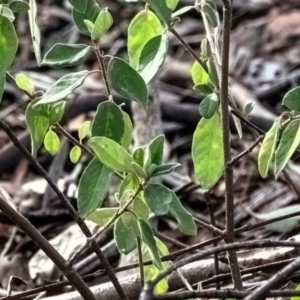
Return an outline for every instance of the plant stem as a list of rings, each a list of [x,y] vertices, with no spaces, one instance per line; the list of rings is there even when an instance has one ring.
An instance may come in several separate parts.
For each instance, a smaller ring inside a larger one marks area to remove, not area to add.
[[[140,278],[140,283],[141,289],[143,288],[144,284],[144,267],[143,262],[142,245],[141,238],[139,237],[137,237],[137,244],[138,254],[139,262]]]
[[[226,237],[225,239],[226,243],[234,243],[234,204],[233,181],[233,169],[230,164],[231,158],[230,135],[229,118],[229,107],[228,84],[229,58],[230,38],[232,11],[231,0],[223,0],[223,33],[222,37],[221,66],[220,95],[222,123],[223,143],[224,150],[225,172],[224,172],[226,191],[225,195],[226,215]],[[233,250],[228,252],[229,262],[234,285],[237,290],[243,290],[243,285],[239,267],[236,252]]]

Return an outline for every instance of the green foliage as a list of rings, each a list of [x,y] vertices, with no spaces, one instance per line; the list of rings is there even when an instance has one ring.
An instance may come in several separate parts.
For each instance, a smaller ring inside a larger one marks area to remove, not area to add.
[[[53,68],[71,67],[72,66],[79,64],[85,57],[89,52],[91,47],[87,45],[81,44],[63,44],[59,43],[57,44],[56,44],[46,53],[44,59],[43,57],[42,65],[47,65]]]
[[[69,154],[71,162],[75,164],[78,162],[81,155],[81,149],[80,147],[76,145],[76,146],[73,147],[70,152],[70,156]]]
[[[300,300],[300,296],[293,296],[295,297],[291,297],[290,300]],[[295,290],[298,291],[300,290],[300,285],[298,285]]]
[[[85,170],[81,178],[79,183],[77,205],[78,203],[78,210],[81,217],[85,217],[92,213],[95,209],[101,205],[107,193],[113,175],[113,171],[114,170],[110,169],[96,158],[94,158],[89,164]]]
[[[15,55],[17,51],[18,45],[18,41],[14,26],[13,25],[9,19],[5,16],[4,15],[0,15],[0,47],[1,51],[0,68],[0,78],[4,78],[3,77],[8,69],[11,65],[15,57]],[[1,7],[0,10],[1,12]]]
[[[172,10],[175,10],[177,5],[179,1],[180,0],[166,0],[167,7]]]
[[[1,102],[5,86],[5,83],[6,79],[5,74],[1,76],[0,79],[0,104]]]
[[[84,121],[86,122],[82,123],[78,131],[79,140],[81,143],[83,139],[89,135],[90,135],[91,131],[90,129],[91,125],[91,121]]]
[[[75,9],[80,12],[83,13],[86,11],[88,1],[86,0],[68,0],[69,2],[74,8]]]
[[[27,92],[31,95],[32,95],[35,89],[35,87],[33,83],[32,82],[29,77],[22,73],[18,73],[15,77],[15,81],[18,87],[19,88]]]
[[[211,118],[215,113],[217,111],[219,102],[218,97],[215,93],[212,93],[204,98],[201,102],[199,106],[199,111],[202,117],[206,118],[207,119]]]
[[[258,159],[258,168],[259,172],[262,177],[262,178],[266,178],[271,165],[274,159],[275,153],[276,148],[279,140],[280,134],[280,117],[275,120],[275,121],[273,125],[269,131],[266,134],[263,141],[259,152]]]
[[[41,105],[36,107],[35,105],[36,101],[31,101],[28,105],[25,113],[26,123],[28,129],[30,133],[31,139],[31,152],[34,157],[36,157],[38,149],[40,148],[43,143],[46,132],[47,132],[50,125],[49,120],[49,109],[48,105]]]
[[[104,8],[99,14],[94,24],[93,28],[91,32],[91,37],[93,41],[99,41],[102,36],[109,30],[113,23],[113,20],[111,15],[108,11],[107,8]]]
[[[50,125],[53,125],[59,122],[62,118],[65,110],[66,102],[62,101],[61,102],[55,103],[51,108],[49,114],[49,121]]]
[[[215,27],[219,26],[219,20],[217,10],[210,5],[211,4],[205,3],[201,6],[203,12],[205,15],[210,25],[214,28],[217,28]]]
[[[65,98],[81,85],[82,85],[87,75],[88,75],[92,72],[86,71],[80,71],[80,72],[68,74],[62,77],[48,89],[41,99],[36,105],[53,103],[64,99]]]
[[[151,39],[158,35],[162,34],[163,29],[159,20],[155,14],[149,10],[144,10],[140,12],[132,19],[128,28],[128,40],[127,44],[129,60],[130,64],[133,68],[137,69],[139,63],[140,55],[146,43]]]
[[[194,133],[192,145],[192,155],[195,169],[195,173],[200,184],[204,189],[209,189],[217,183],[223,172],[224,166],[224,162],[222,140],[222,134],[221,119],[220,115],[217,111],[212,118],[208,119],[201,119]]]
[[[193,82],[196,86],[201,84],[202,85],[207,85],[210,81],[210,79],[207,73],[200,64],[196,61],[195,61],[192,67],[191,72]]]
[[[16,13],[23,12],[27,12],[30,8],[28,2],[22,0],[18,0],[16,1],[12,1],[9,3],[9,7],[12,11]]]
[[[92,212],[87,218],[87,219],[92,221],[96,223],[99,226],[103,226],[117,213],[118,209],[119,208],[98,208]]]
[[[140,103],[145,107],[147,106],[148,97],[148,93],[146,84],[141,75],[122,59],[114,57],[110,61],[108,67],[108,76],[110,83],[114,89],[119,94],[124,97]]]
[[[300,119],[290,122],[284,130],[280,139],[280,141],[275,153],[275,167],[274,174],[275,172],[275,177],[278,177],[282,170],[284,169],[288,162],[291,157],[298,146],[300,142]]]
[[[166,1],[156,0],[145,0],[145,2],[149,3],[150,7],[151,7],[162,22],[168,27],[170,27],[172,19],[172,10],[167,6]]]
[[[46,134],[44,140],[44,146],[47,151],[52,155],[54,155],[58,153],[60,149],[60,142],[59,138],[56,133],[49,129],[49,130]]]
[[[297,87],[287,92],[283,99],[282,104],[289,108],[291,110],[296,110],[294,111],[300,112],[300,87]]]
[[[98,4],[95,0],[84,0],[87,2],[85,10],[78,9],[78,5],[74,6],[72,10],[72,14],[75,24],[81,33],[85,35],[91,36],[91,34],[85,22],[85,20],[87,20],[94,24],[100,12],[100,8]],[[76,0],[76,4],[78,4],[80,0]]]

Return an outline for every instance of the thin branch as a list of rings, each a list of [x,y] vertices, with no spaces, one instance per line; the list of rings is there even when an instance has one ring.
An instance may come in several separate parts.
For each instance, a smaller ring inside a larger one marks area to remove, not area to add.
[[[26,157],[43,177],[56,194],[63,204],[68,210],[71,216],[78,225],[84,234],[90,241],[91,246],[102,264],[104,268],[108,273],[110,279],[118,292],[121,299],[127,299],[116,276],[113,271],[108,261],[104,255],[95,239],[93,237],[91,232],[88,227],[85,223],[82,218],[80,218],[77,212],[63,193],[59,189],[57,186],[49,176],[48,174],[34,157],[30,153],[26,148],[17,138],[6,123],[0,120],[0,126],[6,133],[9,137],[13,143]]]

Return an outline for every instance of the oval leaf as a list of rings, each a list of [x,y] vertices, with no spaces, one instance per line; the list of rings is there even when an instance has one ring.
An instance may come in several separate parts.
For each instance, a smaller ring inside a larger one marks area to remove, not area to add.
[[[156,0],[145,0],[145,2],[149,3],[150,6],[157,15],[162,22],[168,27],[171,25],[172,17],[172,13],[171,9],[167,7],[166,1]]]
[[[28,76],[25,75],[27,74],[20,73],[15,76],[15,81],[18,87],[19,88],[26,91],[30,94],[32,94],[34,91],[35,87],[34,85]]]
[[[96,223],[100,227],[105,225],[106,223],[110,221],[110,220],[117,212],[119,208],[99,208],[92,212],[87,218],[87,219],[92,221]]]
[[[94,24],[93,31],[92,29],[91,37],[93,41],[97,41],[109,30],[113,23],[113,19],[107,8],[104,8],[99,14]]]
[[[153,79],[160,69],[164,62],[167,54],[168,48],[168,39],[167,35],[163,34],[164,35],[159,35],[154,37],[147,41],[142,50],[139,59],[138,71],[144,79],[147,84]]]
[[[53,155],[57,154],[60,148],[60,142],[59,138],[56,133],[51,130],[49,130],[46,134],[44,140],[44,146],[47,151],[52,155]]]
[[[169,209],[169,205],[172,201],[172,192],[166,187],[160,184],[150,184],[148,185],[147,185],[144,191],[144,197],[147,204],[152,212],[157,215],[164,215],[168,213]]]
[[[103,136],[115,141],[120,144],[122,139],[124,135],[125,128],[125,124],[122,111],[116,104],[111,101],[106,101],[98,105],[97,111],[95,115],[92,123],[91,130],[92,136]]]
[[[65,111],[66,102],[64,101],[63,101],[55,104],[51,107],[49,115],[49,119],[50,125],[53,125],[59,122],[63,116],[63,115]]]
[[[71,5],[78,11],[84,13],[86,11],[87,5],[87,0],[68,0]]]
[[[73,147],[70,152],[70,159],[73,164],[77,163],[81,155],[81,149],[80,147],[76,145],[76,146]]]
[[[145,107],[146,107],[148,99],[148,93],[146,84],[141,75],[128,64],[123,60],[119,58],[112,58],[109,63],[108,68],[108,75],[110,83],[117,93],[124,97],[140,103]]]
[[[79,183],[77,205],[78,203],[78,210],[81,217],[83,218],[87,216],[93,212],[97,207],[101,206],[104,199],[108,191],[113,174],[113,170],[106,166],[95,157],[89,164],[86,168],[82,175]]]
[[[198,84],[193,87],[193,89],[194,91],[201,96],[206,96],[213,93],[213,91],[212,87],[208,84]]]
[[[132,167],[132,162],[134,162],[133,158],[129,154],[124,148],[114,141],[105,137],[92,137],[88,143],[102,163],[106,164],[110,168],[120,172],[135,173]]]
[[[91,121],[84,121],[86,122],[82,123],[78,131],[78,134],[80,142],[87,136],[90,134]]]
[[[124,122],[125,127],[124,128],[124,133],[121,141],[121,145],[126,149],[128,149],[131,144],[132,140],[133,126],[131,120],[129,116],[126,112],[122,111]]]
[[[46,65],[55,68],[70,67],[78,64],[83,60],[90,50],[91,47],[87,45],[81,44],[63,44],[60,43],[56,44],[46,53],[44,58],[42,62],[42,65]]]
[[[202,6],[203,13],[204,13],[210,25],[214,28],[215,28],[219,25],[218,18],[218,12],[207,3],[204,3]]]
[[[196,85],[203,84],[207,84],[211,81],[209,81],[209,77],[207,73],[197,61],[195,61],[192,67],[191,72],[193,83]]]
[[[277,118],[274,122],[271,128],[266,134],[262,143],[258,156],[258,168],[259,172],[262,177],[262,178],[266,178],[272,162],[273,162],[274,157],[276,148],[278,144],[280,133],[280,118]]]
[[[82,72],[72,73],[68,74],[62,77],[48,89],[41,100],[38,101],[36,105],[45,104],[56,102],[65,98],[81,85],[82,85],[87,75],[88,75],[92,72],[86,71],[80,71]]]
[[[9,3],[9,8],[14,12],[25,12],[29,10],[30,9],[29,4],[25,1],[20,0],[16,1],[13,1]]]
[[[297,88],[292,89],[286,93],[286,94],[283,99],[282,104],[289,108],[289,109],[294,110],[298,112],[300,112],[300,87],[295,87]]]
[[[15,55],[17,51],[18,45],[18,41],[14,26],[13,25],[8,19],[8,18],[3,15],[0,15],[0,46],[1,52],[0,67],[0,77],[2,78],[12,63],[15,57]]]
[[[139,59],[142,50],[147,41],[156,36],[162,33],[163,29],[161,24],[159,20],[155,14],[149,10],[143,10],[136,15],[132,20],[128,28],[128,40],[127,44],[129,60],[131,66],[135,69],[138,67]]]
[[[172,10],[175,10],[176,7],[179,1],[180,0],[166,0],[167,7]]]
[[[279,177],[278,176],[285,167],[298,146],[300,141],[300,121],[298,120],[294,120],[285,128],[280,139],[280,140],[279,144],[275,153],[275,177]]]
[[[218,97],[214,92],[213,94],[209,95],[202,100],[199,106],[199,111],[202,117],[206,118],[207,119],[211,118],[214,115],[218,108],[218,102],[219,104]]]
[[[217,183],[223,172],[224,166],[224,162],[222,140],[222,134],[221,119],[220,115],[217,111],[212,118],[208,119],[201,119],[194,133],[192,145],[192,154],[196,176],[199,181],[200,185],[205,189],[209,189]]]

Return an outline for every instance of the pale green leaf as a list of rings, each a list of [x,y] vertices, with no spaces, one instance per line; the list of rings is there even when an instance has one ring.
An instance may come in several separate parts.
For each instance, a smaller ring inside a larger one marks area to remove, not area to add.
[[[55,132],[50,129],[46,134],[44,140],[44,146],[47,151],[52,155],[53,155],[57,154],[60,148],[60,142],[59,138]]]
[[[90,46],[83,44],[65,44],[57,43],[46,53],[41,65],[46,65],[55,68],[70,67],[79,64],[86,56],[89,52],[91,48]]]
[[[125,194],[127,192],[132,191],[132,195],[133,194],[138,190],[139,186],[139,181],[135,174],[128,174],[122,182],[119,191],[119,197],[122,198]]]
[[[169,44],[167,35],[163,34],[162,35],[158,35],[148,40],[144,46],[141,52],[139,59],[139,64],[137,68],[138,71],[144,79],[146,83],[149,83],[155,76],[159,71],[165,60],[167,53]]]
[[[0,66],[0,78],[4,78],[3,77],[8,69],[11,65],[15,57],[18,47],[18,41],[15,29],[13,25],[9,20],[8,18],[3,15],[0,15],[0,49],[1,53]]]
[[[149,208],[146,203],[145,203],[141,197],[136,197],[132,206],[132,209],[137,216],[145,221],[147,221],[150,212]]]
[[[91,37],[93,41],[97,41],[109,30],[113,23],[113,19],[109,11],[105,7],[99,14],[94,24],[93,31],[92,29]]]
[[[80,142],[91,133],[91,121],[84,121],[86,122],[82,123],[78,131],[78,134]]]
[[[280,139],[280,141],[275,153],[275,170],[274,168],[275,177],[279,177],[278,176],[285,167],[298,146],[300,141],[300,122],[299,120],[295,120],[289,123],[289,124],[284,130]]]
[[[30,79],[26,74],[22,73],[18,73],[15,77],[15,81],[18,87],[19,88],[26,91],[30,94],[34,94],[33,93],[35,89],[35,87],[34,85]]]
[[[69,156],[72,163],[75,164],[78,162],[81,155],[81,149],[80,147],[76,145],[77,146],[75,146],[71,149],[70,154]]]
[[[15,18],[14,13],[6,6],[0,5],[0,13],[7,18],[10,22],[14,22]]]
[[[121,172],[131,173],[135,173],[131,163],[135,161],[124,148],[114,141],[105,137],[92,137],[88,143],[93,150],[96,155],[103,164],[114,170]]]
[[[65,101],[61,101],[61,102],[56,103],[51,107],[49,115],[49,119],[50,125],[53,125],[59,122],[62,118],[65,111],[66,102]]]
[[[50,87],[36,105],[45,104],[56,102],[62,100],[68,96],[70,94],[77,88],[82,85],[87,75],[88,75],[92,72],[89,71],[80,71],[80,72],[68,74],[62,77]]]
[[[108,222],[110,221],[112,217],[116,214],[119,208],[98,208],[90,214],[87,218],[87,219],[92,221],[96,223],[99,226],[103,226]]]
[[[159,20],[155,14],[149,10],[143,10],[136,15],[132,20],[128,28],[128,42],[127,44],[129,60],[131,66],[136,69],[138,67],[139,59],[141,53],[143,48],[147,41],[156,36],[162,33],[163,29],[161,24]]]
[[[259,172],[262,177],[262,178],[266,178],[269,170],[274,158],[276,147],[277,147],[280,135],[280,118],[279,116],[274,122],[270,130],[266,133],[259,152],[258,157],[258,168]]]
[[[287,92],[283,99],[282,104],[292,110],[294,110],[298,112],[300,112],[300,87],[296,87]]]
[[[133,126],[131,120],[129,116],[126,112],[122,111],[124,122],[125,127],[124,128],[124,132],[123,136],[121,140],[121,145],[126,149],[128,149],[131,144],[132,140]]]
[[[167,7],[173,11],[174,10],[175,10],[179,1],[180,0],[166,0]]]
[[[127,254],[129,253],[136,248],[136,244],[135,235],[132,229],[125,226],[123,222],[122,217],[119,217],[114,226],[114,236],[117,247],[120,253]]]
[[[169,209],[169,205],[172,201],[172,191],[170,190],[166,187],[160,184],[148,184],[145,189],[144,192],[144,197],[147,204],[151,211],[156,215],[164,215],[168,213]]]
[[[38,65],[40,65],[42,60],[40,45],[41,45],[41,35],[39,26],[37,22],[38,17],[37,16],[37,7],[36,0],[29,0],[29,4],[30,8],[28,11],[30,28],[33,46],[34,51],[35,55]]]
[[[155,167],[154,171],[152,172],[152,176],[157,176],[165,174],[168,174],[174,171],[177,167],[181,166],[181,164],[177,163],[166,163],[168,164],[163,164]]]
[[[193,89],[197,94],[201,96],[205,96],[209,95],[213,93],[213,87],[212,89],[211,85],[207,84],[198,84],[194,86]]]
[[[172,14],[172,18],[178,17],[182,15],[195,8],[195,6],[185,6],[183,7]]]
[[[89,164],[86,168],[82,175],[79,183],[77,205],[78,203],[78,209],[80,216],[84,218],[94,211],[97,207],[101,206],[104,199],[108,191],[113,174],[113,170],[112,170],[107,167],[96,158],[94,158]]]
[[[214,28],[215,28],[219,25],[219,21],[218,12],[211,6],[207,3],[204,3],[202,6],[202,10],[206,17],[209,24]]]
[[[214,115],[218,108],[219,101],[218,96],[214,93],[205,97],[201,102],[199,106],[199,109],[200,115],[206,119],[208,119],[212,117]]]
[[[209,189],[215,185],[218,181],[223,173],[224,165],[222,134],[221,118],[219,113],[217,111],[212,118],[208,119],[201,119],[194,133],[192,145],[192,154],[194,165],[195,173],[198,180],[201,186],[205,189]]]
[[[192,67],[191,72],[193,83],[196,85],[202,84],[207,84],[210,82],[209,77],[207,73],[197,61],[195,61]]]
[[[31,139],[31,152],[34,157],[36,157],[38,149],[40,148],[43,143],[45,135],[49,127],[49,110],[48,105],[43,105],[36,107],[35,106],[36,101],[31,101],[28,105],[25,113],[26,123],[28,129],[30,133]]]

